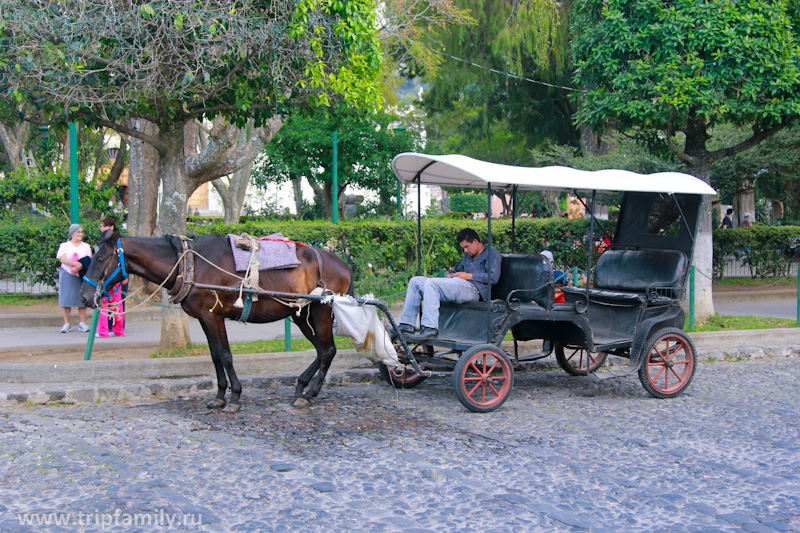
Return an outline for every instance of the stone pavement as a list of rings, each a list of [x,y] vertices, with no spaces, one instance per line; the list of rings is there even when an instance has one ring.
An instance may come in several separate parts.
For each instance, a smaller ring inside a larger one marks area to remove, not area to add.
[[[552,371],[519,373],[510,400],[494,414],[469,413],[456,401],[449,379],[430,379],[414,390],[396,391],[382,384],[327,387],[309,409],[295,410],[285,402],[292,390],[285,384],[246,389],[244,409],[232,416],[205,408],[206,391],[124,402],[19,407],[0,411],[0,531],[260,531],[494,532],[545,531],[568,532],[753,532],[800,531],[800,390],[797,386],[800,357],[700,364],[688,393],[670,401],[650,398],[634,377],[604,381]]]

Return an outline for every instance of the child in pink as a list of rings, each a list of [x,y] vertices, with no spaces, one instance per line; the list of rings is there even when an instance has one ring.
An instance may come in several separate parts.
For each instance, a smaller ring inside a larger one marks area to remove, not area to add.
[[[111,298],[104,297],[102,302],[100,315],[98,323],[96,336],[105,338],[109,337],[109,311],[114,312],[112,330],[115,336],[120,337],[124,337],[124,309],[122,303],[122,284],[127,284],[127,279],[115,286],[110,290]],[[107,231],[116,231],[116,222],[114,218],[110,217],[106,217],[101,220],[100,225],[101,234]]]
[[[106,297],[104,297],[101,308],[101,311],[97,327],[97,336],[106,338],[110,336],[108,326],[110,310],[119,314],[112,314],[113,321],[112,330],[115,336],[120,337],[124,337],[124,318],[122,302],[122,293],[120,284],[118,284],[110,291],[112,295],[110,300]]]

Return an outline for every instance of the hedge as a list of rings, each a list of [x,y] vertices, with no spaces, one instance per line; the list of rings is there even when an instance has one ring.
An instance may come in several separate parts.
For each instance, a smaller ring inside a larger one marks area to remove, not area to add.
[[[204,234],[248,233],[259,237],[278,232],[290,239],[330,249],[346,260],[353,270],[358,294],[372,293],[379,297],[404,293],[408,281],[417,271],[416,222],[412,220],[344,222],[338,225],[319,221],[278,221],[251,220],[231,226],[220,223],[209,225],[189,224],[189,233]],[[35,223],[24,221],[18,223],[0,222],[0,277],[15,277],[54,286],[57,278],[58,261],[55,256],[58,245],[66,239],[68,224],[50,219]],[[777,227],[755,226],[751,228],[720,230],[714,232],[715,270],[724,263],[726,255],[735,251],[746,256],[758,275],[785,275],[790,258],[788,254],[793,238],[800,238],[800,227]],[[588,220],[552,219],[521,219],[516,221],[515,251],[530,253],[548,249],[553,252],[556,265],[566,269],[576,266],[583,270],[586,265],[585,243],[588,230]],[[465,227],[473,228],[485,241],[487,229],[486,220],[469,221],[438,219],[423,219],[422,227],[421,268],[423,275],[437,275],[441,269],[450,269],[463,254],[455,241],[456,232]],[[492,220],[493,245],[503,252],[511,251],[511,220]],[[95,221],[84,224],[86,241],[91,245],[99,241],[99,224]]]
[[[713,259],[714,277],[721,280],[725,263],[732,254],[742,259],[743,263],[750,266],[754,277],[788,277],[792,260],[796,260],[800,255],[800,226],[766,226],[756,225],[751,227],[720,230],[715,231],[713,237],[713,244],[714,254]]]

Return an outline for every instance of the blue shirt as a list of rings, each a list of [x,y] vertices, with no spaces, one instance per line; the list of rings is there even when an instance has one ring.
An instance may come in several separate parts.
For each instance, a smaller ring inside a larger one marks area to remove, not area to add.
[[[493,247],[485,246],[483,251],[474,258],[468,254],[464,255],[451,273],[463,272],[472,274],[472,280],[468,280],[475,285],[484,301],[488,299],[488,263],[491,250],[491,282],[493,286],[499,280],[501,263],[501,257],[498,251]]]

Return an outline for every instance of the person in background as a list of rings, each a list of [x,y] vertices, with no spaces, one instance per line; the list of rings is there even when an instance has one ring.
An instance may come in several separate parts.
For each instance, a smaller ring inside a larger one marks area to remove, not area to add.
[[[733,213],[733,208],[728,208],[725,216],[722,221],[721,228],[724,229],[733,229],[733,221],[732,217]]]
[[[100,316],[97,327],[96,337],[108,338],[110,336],[109,327],[111,327],[114,335],[118,337],[124,337],[124,310],[122,302],[123,296],[126,291],[128,280],[124,279],[109,291],[112,298],[104,297],[102,303]],[[101,234],[109,229],[113,233],[116,229],[116,222],[114,218],[110,217],[104,217],[100,223],[100,228]],[[108,312],[113,310],[113,314]]]
[[[747,213],[744,213],[744,217],[741,223],[742,228],[746,227],[750,227],[752,226],[752,222],[750,219],[751,215],[749,212],[745,212]]]
[[[468,227],[457,233],[456,241],[465,253],[454,269],[443,278],[428,278],[421,276],[414,276],[409,282],[403,310],[401,315],[399,329],[413,341],[420,342],[438,337],[438,326],[440,302],[466,303],[488,298],[489,266],[491,264],[491,285],[496,284],[500,276],[501,256],[494,247],[489,248],[482,243],[477,233]],[[422,314],[420,321],[421,331],[414,335],[414,326],[421,306]]]
[[[85,323],[87,310],[81,302],[80,293],[82,282],[81,271],[84,266],[80,260],[84,258],[91,258],[92,254],[90,246],[83,241],[84,230],[80,224],[71,224],[68,231],[68,240],[60,244],[56,255],[61,264],[59,268],[58,289],[59,306],[61,307],[64,323],[61,329],[61,333],[67,333],[72,331],[70,320],[71,311],[72,307],[76,307],[79,315],[78,332],[88,332],[89,328]]]

